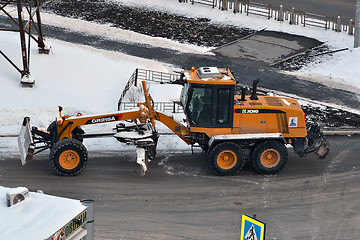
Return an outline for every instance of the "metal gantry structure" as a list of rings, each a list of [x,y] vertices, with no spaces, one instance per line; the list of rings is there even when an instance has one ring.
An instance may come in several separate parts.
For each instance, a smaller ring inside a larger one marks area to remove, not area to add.
[[[50,46],[46,42],[44,38],[42,25],[40,13],[40,9],[39,0],[0,0],[0,12],[4,13],[11,21],[15,27],[5,28],[0,28],[0,31],[5,31],[18,32],[20,36],[22,67],[18,66],[1,49],[1,43],[0,46],[0,53],[21,75],[21,82],[22,86],[28,86],[32,87],[35,82],[34,78],[30,75],[30,44],[32,39],[38,44],[39,54],[49,54],[50,50]],[[17,14],[11,15],[17,10]],[[25,38],[28,36],[28,39]]]
[[[356,48],[360,46],[360,0],[356,0],[355,20],[354,40],[354,48]]]

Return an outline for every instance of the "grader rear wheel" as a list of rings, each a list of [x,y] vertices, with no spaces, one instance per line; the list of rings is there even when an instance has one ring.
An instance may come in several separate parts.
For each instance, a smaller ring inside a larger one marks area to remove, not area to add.
[[[75,176],[81,173],[86,166],[87,162],[87,151],[83,144],[79,141],[75,139],[63,139],[56,143],[55,143],[51,150],[50,155],[50,163],[54,170],[58,175],[65,176]]]
[[[218,144],[214,149],[210,150],[209,157],[209,164],[213,171],[218,175],[232,175],[238,173],[242,169],[244,162],[244,154],[241,148],[238,144],[231,142],[225,142]]]
[[[267,174],[273,174],[279,172],[286,165],[287,161],[287,157],[288,155],[286,147],[281,143],[277,141],[264,141],[256,146],[252,153],[251,160],[254,167],[257,172]]]

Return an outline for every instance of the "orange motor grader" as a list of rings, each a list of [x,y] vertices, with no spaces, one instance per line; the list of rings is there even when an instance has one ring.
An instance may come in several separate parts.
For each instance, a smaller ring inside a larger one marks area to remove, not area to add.
[[[137,103],[137,109],[106,114],[87,116],[61,116],[62,107],[59,107],[60,118],[51,123],[46,131],[35,127],[30,128],[30,119],[25,116],[18,140],[22,163],[26,164],[26,159],[39,152],[50,149],[50,163],[56,173],[65,176],[74,176],[80,174],[85,167],[88,159],[87,151],[82,142],[84,138],[111,136],[122,142],[136,145],[137,162],[142,168],[143,175],[147,169],[148,162],[154,158],[159,135],[155,126],[156,121],[162,122],[187,144],[201,147],[207,153],[209,166],[217,175],[230,175],[238,173],[242,169],[245,159],[250,161],[258,173],[271,174],[279,172],[287,163],[288,154],[286,145],[291,145],[299,157],[313,152],[320,157],[326,157],[329,151],[329,146],[320,129],[317,125],[306,126],[304,113],[296,100],[289,98],[257,95],[256,90],[258,81],[254,81],[252,93],[247,95],[247,88],[241,88],[241,95],[235,95],[235,89],[237,82],[229,69],[212,67],[200,67],[202,68],[183,71],[175,83],[183,85],[180,101],[186,117],[184,123],[177,122],[172,117],[155,110],[153,101],[143,80],[142,85],[146,102]],[[82,130],[81,126],[113,122],[120,121],[110,133],[86,133]]]

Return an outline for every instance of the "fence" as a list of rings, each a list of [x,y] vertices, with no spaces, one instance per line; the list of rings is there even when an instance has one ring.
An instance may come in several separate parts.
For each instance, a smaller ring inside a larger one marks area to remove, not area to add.
[[[262,3],[250,2],[248,1],[246,5],[247,5],[247,12],[246,10],[247,15],[252,14],[256,15],[261,16],[267,17],[268,19],[272,18],[272,14],[273,12],[270,5],[260,4]]]
[[[178,113],[182,113],[183,111],[183,109],[180,103],[181,102],[174,101],[172,102],[154,102],[154,109],[157,111],[165,112]],[[129,110],[137,107],[137,103],[131,102],[121,102],[119,106],[119,111]]]
[[[122,103],[127,93],[132,86],[137,86],[139,81],[147,81],[154,82],[162,84],[166,84],[164,83],[171,84],[176,83],[180,78],[180,74],[170,73],[166,73],[162,72],[143,69],[136,69],[131,76],[128,81],[119,99],[118,104],[118,109],[120,110],[123,105]],[[164,103],[160,105],[165,107]],[[167,107],[169,105],[166,105],[166,109]],[[126,110],[128,109],[124,109],[122,110]],[[165,111],[163,110],[161,109],[161,111]]]
[[[162,84],[167,83],[172,83],[179,79],[180,78],[180,74],[167,73],[150,70],[142,69],[136,69],[135,74],[136,72],[135,85],[137,85],[138,80],[150,81],[155,82]]]
[[[196,4],[201,4],[211,6],[214,8],[216,7],[217,3],[217,1],[215,0],[191,0],[189,1],[193,4],[198,3]],[[186,1],[187,3],[187,0]]]
[[[247,15],[251,14],[265,17],[269,19],[273,19],[279,21],[288,21],[292,25],[299,25],[323,28],[324,29],[331,29],[337,32],[346,32],[350,35],[354,35],[355,22],[351,19],[348,24],[341,22],[341,17],[330,17],[307,12],[298,10],[294,8],[290,10],[285,11],[282,5],[278,7],[250,1],[238,0],[189,0],[193,4],[202,4],[212,6],[213,8],[218,5],[220,10],[226,10],[233,9],[233,13],[244,13]],[[179,2],[187,2],[187,0],[179,0]]]

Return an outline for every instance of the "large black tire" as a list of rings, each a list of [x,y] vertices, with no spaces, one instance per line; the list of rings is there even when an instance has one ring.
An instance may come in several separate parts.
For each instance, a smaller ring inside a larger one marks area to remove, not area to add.
[[[76,126],[72,132],[73,136],[71,137],[81,142],[82,143],[83,143],[83,139],[82,134],[84,134],[85,133],[81,127],[79,126],[77,126],[77,128]]]
[[[57,121],[52,121],[54,122],[51,122],[47,129],[47,132],[48,130],[51,134],[55,132],[57,127]]]
[[[200,146],[203,152],[207,153],[209,149],[208,145],[204,145]]]
[[[53,121],[48,127],[47,130],[50,134],[51,138],[50,141],[51,139],[51,144],[56,141],[57,135],[57,121]]]
[[[210,150],[208,160],[211,169],[218,175],[233,175],[238,173],[242,168],[244,164],[244,155],[243,151],[239,145],[235,143],[231,142],[224,142],[219,144]]]
[[[88,156],[87,151],[85,147],[82,143],[75,139],[69,139],[65,138],[55,143],[51,150],[50,155],[50,163],[52,167],[56,174],[63,176],[74,176],[78,175],[85,169],[87,162]]]
[[[278,141],[267,140],[269,141],[264,141],[254,147],[251,157],[252,163],[256,171],[263,174],[273,174],[277,173],[284,168],[287,162],[288,157],[288,153],[286,148],[284,144]]]

